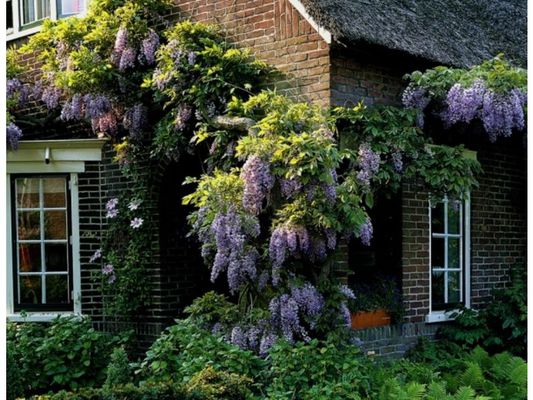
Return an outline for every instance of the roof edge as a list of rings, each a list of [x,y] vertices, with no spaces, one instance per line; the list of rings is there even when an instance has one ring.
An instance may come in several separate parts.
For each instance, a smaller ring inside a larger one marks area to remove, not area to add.
[[[288,0],[291,5],[295,8],[308,23],[315,29],[328,45],[332,43],[332,35],[330,31],[320,26],[311,16],[306,10],[304,5],[302,4],[300,0]]]

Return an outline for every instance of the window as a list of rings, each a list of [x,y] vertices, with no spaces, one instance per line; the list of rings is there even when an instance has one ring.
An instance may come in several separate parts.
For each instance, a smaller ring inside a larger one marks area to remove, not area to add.
[[[85,9],[85,0],[57,0],[57,7],[58,17],[61,18],[84,13]]]
[[[20,3],[21,11],[20,9],[21,21],[21,25],[24,26],[37,22],[41,21],[46,18],[51,16],[50,4],[50,0],[21,0]]]
[[[43,176],[37,175],[27,175],[12,177],[13,209],[14,243],[14,254],[16,258],[13,275],[17,281],[14,288],[15,298],[15,311],[40,309],[55,310],[72,310],[72,281],[70,227],[70,213],[68,187],[68,176],[54,175]]]
[[[100,162],[105,139],[74,139],[69,140],[44,140],[20,141],[18,151],[7,151],[6,180],[6,215],[7,228],[6,232],[7,314],[9,321],[48,321],[60,315],[81,314],[81,282],[78,177],[85,172],[86,162]]]
[[[451,201],[446,198],[441,202],[430,206],[430,221],[431,225],[430,244],[430,314],[436,315],[441,314],[441,319],[445,317],[445,312],[455,309],[461,305],[469,306],[469,253],[469,201]]]
[[[84,15],[88,0],[6,0],[7,39],[11,40],[34,33],[39,31],[43,20],[49,18],[54,20],[76,15]]]

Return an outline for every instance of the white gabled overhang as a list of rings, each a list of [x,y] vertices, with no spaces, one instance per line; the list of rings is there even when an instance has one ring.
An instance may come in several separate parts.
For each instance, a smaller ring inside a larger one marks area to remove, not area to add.
[[[299,0],[289,0],[290,3],[304,18],[319,34],[324,40],[327,44],[331,44],[332,40],[332,36],[330,32],[326,29],[322,27],[309,15],[304,6]]]

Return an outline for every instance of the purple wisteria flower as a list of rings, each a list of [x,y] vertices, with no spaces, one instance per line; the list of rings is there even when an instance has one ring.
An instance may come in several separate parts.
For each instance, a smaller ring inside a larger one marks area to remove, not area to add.
[[[176,130],[180,131],[184,130],[187,126],[187,123],[190,119],[192,115],[192,108],[187,104],[180,104],[177,109],[176,113],[176,117],[174,121],[174,125]]]
[[[345,326],[350,327],[351,325],[351,314],[349,309],[346,303],[344,302],[343,301],[340,305],[340,307],[341,315],[342,315]]]
[[[369,187],[371,180],[378,171],[379,169],[381,159],[379,154],[373,151],[367,143],[363,143],[365,144],[360,145],[358,153],[358,161],[360,169],[357,175],[357,179],[360,184],[365,187]]]
[[[259,214],[262,208],[263,201],[268,195],[274,184],[274,178],[271,173],[269,164],[258,156],[256,155],[251,155],[242,167],[241,178],[244,182],[243,206],[245,210],[255,215]]]
[[[115,113],[112,111],[109,112],[92,119],[91,122],[92,128],[94,132],[108,133],[108,134],[112,135],[116,134],[118,128],[118,124]]]
[[[247,339],[245,333],[241,327],[240,326],[236,326],[231,330],[231,335],[230,342],[235,345],[241,348],[242,349],[247,349]]]
[[[401,173],[403,170],[403,156],[401,152],[399,151],[395,151],[392,155],[393,166],[395,171],[399,173]]]
[[[8,147],[12,150],[17,150],[18,148],[19,142],[21,138],[23,135],[21,130],[17,125],[12,122],[10,122],[6,127],[6,138]]]
[[[130,221],[130,225],[133,229],[137,229],[141,227],[142,226],[144,221],[142,218],[136,217],[134,219]]]
[[[106,218],[114,218],[118,215],[119,211],[117,208],[118,204],[118,198],[111,198],[106,204],[106,212],[107,210]]]
[[[142,59],[146,64],[151,65],[155,62],[155,53],[160,43],[160,39],[157,33],[154,30],[150,29],[147,35],[143,40],[141,46],[141,50],[140,57],[142,54]]]
[[[102,257],[102,251],[101,249],[97,249],[91,257],[90,257],[89,261],[90,263],[94,263],[94,262]]]
[[[118,66],[123,53],[127,46],[128,40],[128,32],[125,27],[121,26],[117,32],[117,33],[111,58],[112,63],[116,66]]]
[[[267,332],[263,334],[263,335],[260,342],[259,353],[260,355],[264,357],[268,354],[268,350],[272,347],[279,338],[277,335],[271,332]]]
[[[332,168],[329,172],[329,174],[333,182],[333,183],[322,184],[322,187],[327,200],[332,203],[334,203],[336,199],[337,195],[336,191],[337,175],[336,170]]]
[[[336,232],[332,229],[327,229],[325,230],[326,240],[326,244],[328,249],[333,250],[336,248],[337,240],[337,236]]]
[[[147,109],[142,103],[138,103],[125,111],[123,119],[123,124],[124,128],[128,130],[131,138],[135,141],[142,141],[142,136],[143,130],[146,124],[147,118]]]
[[[450,125],[460,121],[467,123],[471,122],[474,118],[478,116],[480,110],[483,105],[484,97],[486,90],[484,81],[477,79],[470,88],[465,88],[459,84],[453,85],[448,92],[446,100],[448,108],[446,113],[447,123]]]
[[[298,179],[294,178],[290,179],[286,179],[284,178],[280,180],[280,186],[282,195],[286,198],[289,199],[291,198],[302,189],[302,186]]]
[[[120,59],[118,67],[120,71],[124,71],[129,68],[131,68],[135,66],[135,61],[137,57],[137,53],[136,50],[130,47],[127,47],[122,53]]]
[[[286,259],[290,256],[294,256],[308,253],[310,246],[310,239],[308,231],[305,227],[298,225],[293,225],[289,226],[285,225],[280,225],[274,229],[271,236],[269,246],[269,254],[272,264],[272,282],[274,286],[278,285],[280,277],[280,270]]]
[[[488,134],[491,141],[494,142],[498,136],[509,137],[512,133],[513,129],[523,129],[525,124],[524,117],[525,95],[516,88],[508,95],[498,94],[491,91],[486,91],[483,101],[483,109],[481,115],[484,127]]]
[[[359,234],[361,241],[364,245],[369,246],[373,235],[373,227],[370,218],[367,218],[365,222],[361,225],[359,232]]]
[[[430,97],[429,97],[425,88],[421,87],[417,87],[413,84],[409,84],[402,94],[402,102],[405,107],[409,108],[413,108],[422,111],[426,108],[430,101]]]
[[[319,316],[323,309],[325,304],[324,298],[312,284],[307,283],[300,287],[291,287],[291,295],[298,305],[299,309],[307,316],[315,320]]]
[[[356,297],[352,289],[351,289],[346,285],[340,285],[339,288],[340,293],[344,295],[347,299],[351,299],[352,300],[356,298]]]
[[[109,275],[114,273],[114,266],[110,263],[106,263],[102,268],[102,273],[105,275]]]
[[[192,51],[189,51],[187,57],[188,64],[192,66],[193,65],[195,64],[196,60],[196,53]]]
[[[219,213],[214,219],[211,226],[211,234],[214,239],[216,246],[216,252],[211,272],[211,281],[214,282],[223,271],[227,270],[228,285],[232,294],[244,283],[250,280],[255,280],[257,272],[256,265],[259,255],[255,248],[246,244],[251,238],[255,237],[259,234],[258,221],[254,218],[248,217],[248,222],[245,216],[239,215],[233,206],[225,213]]]
[[[79,120],[83,118],[84,114],[83,110],[84,104],[84,99],[83,95],[79,94],[75,94],[72,98],[66,101],[63,105],[61,113],[61,119],[65,121],[75,120]]]
[[[47,87],[43,90],[42,94],[41,99],[45,104],[45,105],[48,109],[52,109],[56,108],[59,104],[59,102],[61,95],[62,94],[60,89],[55,87]]]

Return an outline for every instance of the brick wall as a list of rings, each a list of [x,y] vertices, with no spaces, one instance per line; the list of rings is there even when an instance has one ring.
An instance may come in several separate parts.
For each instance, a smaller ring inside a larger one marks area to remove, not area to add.
[[[406,84],[402,76],[415,70],[424,70],[432,66],[431,64],[407,55],[374,47],[369,47],[362,44],[358,44],[348,48],[337,45],[332,45],[330,54],[331,64],[331,104],[350,107],[355,105],[362,99],[366,105],[382,104],[393,105],[400,105],[402,92]]]
[[[526,190],[527,178],[526,174],[527,168],[525,149],[515,149],[496,144],[489,148],[482,149],[478,153],[478,159],[482,164],[485,173],[480,177],[480,188],[472,193],[471,210],[472,303],[474,307],[482,306],[490,297],[493,289],[503,287],[508,281],[507,271],[513,264],[526,264],[527,228],[527,207]]]
[[[235,43],[240,47],[248,48],[259,58],[278,68],[281,74],[272,85],[279,91],[287,94],[300,101],[314,101],[325,105],[329,104],[329,46],[287,0],[175,0],[175,13],[170,16],[179,19],[190,19],[194,21],[213,23],[221,26],[230,42]]]
[[[414,183],[403,184],[402,197],[402,209],[403,213],[402,228],[402,289],[405,312],[405,322],[422,322],[429,309],[429,217],[427,192]]]

